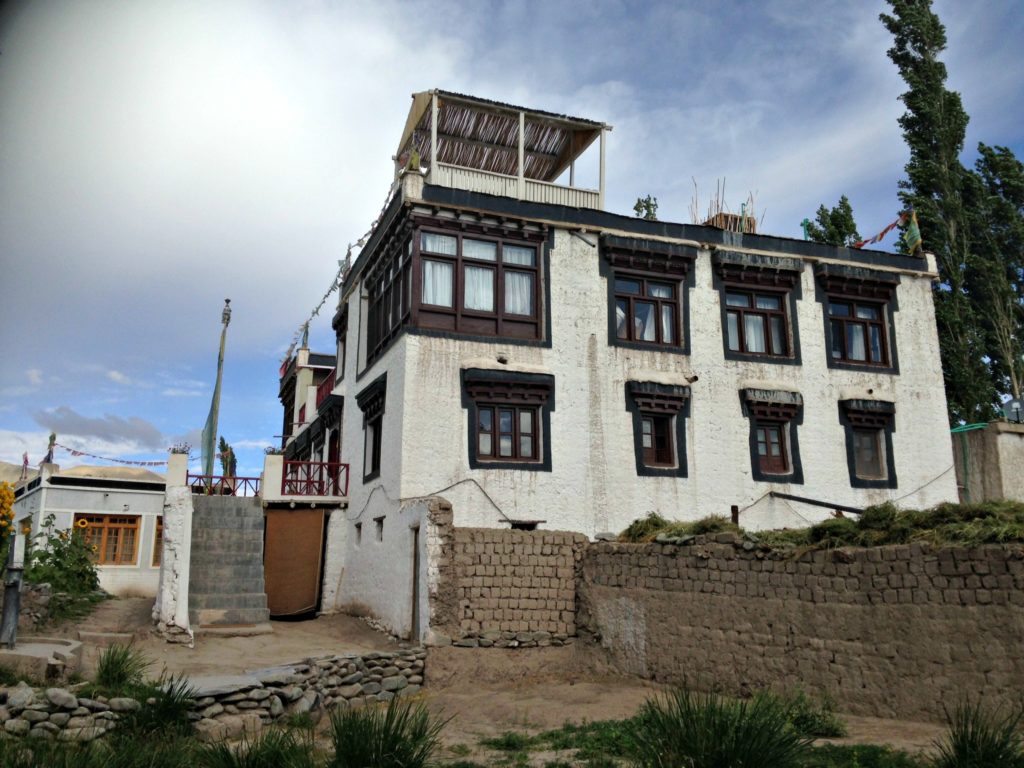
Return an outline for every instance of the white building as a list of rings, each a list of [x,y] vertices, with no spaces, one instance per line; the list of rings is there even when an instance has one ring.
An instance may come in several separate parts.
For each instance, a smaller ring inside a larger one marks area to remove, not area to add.
[[[156,595],[160,570],[162,521],[165,487],[164,477],[144,469],[81,466],[62,471],[56,464],[43,464],[37,477],[18,487],[15,492],[14,517],[19,530],[30,526],[32,538],[40,533],[48,517],[53,514],[53,531],[62,531],[77,526],[95,548],[100,587],[113,595],[147,597]]]
[[[891,499],[918,508],[957,498],[932,300],[934,260],[755,234],[737,216],[716,222],[746,232],[625,217],[604,211],[604,124],[434,90],[416,96],[397,152],[395,195],[344,282],[334,326],[338,333],[337,368],[326,382],[340,429],[339,460],[352,466],[347,508],[333,514],[328,527],[323,609],[368,608],[400,635],[411,631],[410,598],[424,606],[412,564],[427,574],[429,556],[405,501],[438,494],[453,503],[455,526],[520,526],[584,532],[618,531],[650,511],[681,520],[737,511],[744,528],[803,526],[845,507],[856,509]],[[574,185],[577,160],[594,141],[599,145],[598,189],[581,189]],[[330,434],[313,420],[288,438],[286,457],[318,458],[311,435]]]

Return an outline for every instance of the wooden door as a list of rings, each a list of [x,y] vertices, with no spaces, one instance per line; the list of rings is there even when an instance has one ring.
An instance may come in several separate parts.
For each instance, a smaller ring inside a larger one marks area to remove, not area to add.
[[[296,616],[316,610],[320,596],[325,511],[321,509],[267,509],[264,550],[264,576],[268,607],[272,617]]]

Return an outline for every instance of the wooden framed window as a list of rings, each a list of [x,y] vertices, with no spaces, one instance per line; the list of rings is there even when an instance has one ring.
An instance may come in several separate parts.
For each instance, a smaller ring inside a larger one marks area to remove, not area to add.
[[[381,354],[409,317],[411,309],[412,265],[413,244],[411,239],[395,239],[382,252],[368,272],[363,282],[368,291],[367,338],[366,357],[368,365]]]
[[[680,337],[679,283],[662,277],[656,278],[615,270],[613,277],[614,282],[615,320],[616,336],[619,340],[670,346],[678,346]]]
[[[643,455],[643,463],[649,467],[671,467],[675,465],[673,431],[672,427],[673,417],[669,415],[643,413],[641,417],[641,440]]]
[[[468,333],[526,339],[540,339],[540,273],[541,243],[470,233],[437,231],[421,229],[416,238],[420,284],[417,299],[417,324],[424,327]]]
[[[539,457],[539,416],[538,407],[532,406],[493,405],[477,405],[477,459],[484,461],[489,460],[512,461],[537,461]]]
[[[727,350],[734,352],[779,357],[785,357],[790,354],[788,334],[787,299],[785,292],[753,292],[727,287],[725,291]]]
[[[162,556],[163,534],[163,521],[161,516],[156,516],[154,542],[152,560],[151,565],[158,568],[161,564]]]
[[[759,468],[763,473],[784,475],[789,473],[790,469],[786,436],[788,429],[788,424],[782,423],[766,423],[758,422],[755,428]]]
[[[135,565],[137,561],[137,548],[140,517],[127,515],[77,514],[73,517],[75,528],[82,531],[87,543],[94,548],[94,555],[97,565]]]
[[[884,435],[881,429],[860,429],[856,428],[852,430],[854,466],[854,473],[859,478],[867,480],[884,480],[886,476],[886,468],[884,458]]]
[[[860,399],[840,401],[840,421],[845,428],[848,463],[851,487],[872,488],[898,488],[893,452],[892,436],[895,429],[895,404],[887,401]]]
[[[828,297],[828,312],[830,329],[831,357],[836,362],[889,366],[884,303],[837,297]]]
[[[363,483],[368,482],[380,475],[383,428],[383,419],[386,402],[387,374],[384,373],[356,395],[356,402],[363,414],[364,441],[363,472]]]
[[[464,404],[468,409],[470,467],[482,469],[516,469],[550,471],[551,465],[550,445],[546,437],[550,432],[550,415],[555,379],[550,375],[479,369],[465,369],[462,373]]]

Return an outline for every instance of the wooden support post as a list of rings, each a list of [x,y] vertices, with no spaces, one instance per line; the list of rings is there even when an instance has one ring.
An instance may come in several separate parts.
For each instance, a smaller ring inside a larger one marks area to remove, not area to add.
[[[519,117],[518,144],[518,198],[521,200],[525,198],[525,113],[520,110]]]
[[[436,171],[437,165],[438,123],[438,102],[436,93],[432,93],[431,98],[431,146],[430,171],[431,183],[438,183],[439,175]]]

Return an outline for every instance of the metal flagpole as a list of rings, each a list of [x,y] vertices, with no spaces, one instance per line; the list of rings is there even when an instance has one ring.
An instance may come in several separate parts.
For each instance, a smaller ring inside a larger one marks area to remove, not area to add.
[[[227,328],[230,322],[231,316],[230,299],[225,299],[225,304],[222,314],[222,330],[220,340],[215,388],[208,417],[202,436],[202,450],[203,474],[208,477],[214,474],[213,469],[219,412],[220,395]]]

